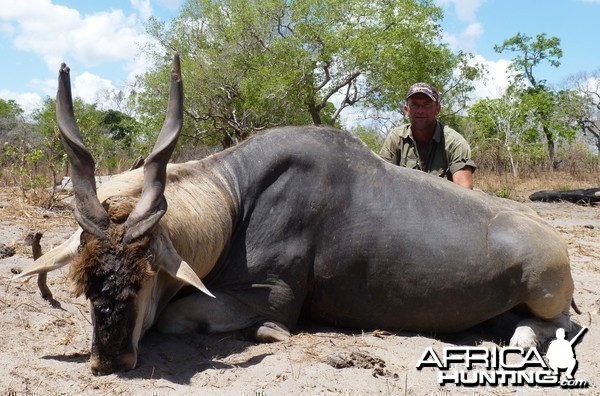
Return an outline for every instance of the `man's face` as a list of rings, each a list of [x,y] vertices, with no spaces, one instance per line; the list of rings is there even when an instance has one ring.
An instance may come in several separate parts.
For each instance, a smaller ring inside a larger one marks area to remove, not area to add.
[[[412,125],[413,130],[426,130],[433,129],[436,123],[436,118],[441,108],[440,104],[431,100],[431,98],[422,93],[418,93],[409,97],[405,106],[404,105],[404,110]]]

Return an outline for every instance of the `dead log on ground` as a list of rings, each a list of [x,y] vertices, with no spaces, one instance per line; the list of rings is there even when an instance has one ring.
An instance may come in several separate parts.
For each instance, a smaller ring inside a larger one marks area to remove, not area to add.
[[[532,194],[528,197],[531,201],[554,202],[565,201],[587,205],[592,205],[600,202],[600,188],[589,188],[587,189],[578,189],[563,191],[539,191]]]

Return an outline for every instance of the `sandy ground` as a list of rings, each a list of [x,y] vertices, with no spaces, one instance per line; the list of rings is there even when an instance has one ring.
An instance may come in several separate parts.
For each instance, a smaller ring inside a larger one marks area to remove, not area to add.
[[[211,336],[197,334],[173,337],[149,332],[140,344],[138,367],[133,371],[94,378],[89,369],[91,329],[87,302],[81,297],[76,299],[70,295],[65,268],[50,274],[48,282],[56,300],[53,305],[41,298],[34,277],[28,281],[9,281],[13,274],[31,262],[31,250],[22,242],[30,231],[43,231],[42,246],[44,251],[61,242],[76,228],[69,211],[46,211],[23,204],[15,191],[1,189],[0,194],[0,243],[16,249],[16,255],[0,260],[0,395],[111,395],[115,394],[152,395],[184,395],[209,394],[265,396],[270,395],[508,395],[600,394],[600,321],[600,206],[586,207],[568,203],[528,203],[543,217],[560,231],[568,242],[576,289],[575,298],[583,314],[574,316],[574,321],[591,329],[575,349],[579,364],[576,379],[586,379],[589,385],[586,389],[563,390],[559,388],[510,386],[506,387],[437,385],[438,370],[433,368],[418,370],[414,367],[428,346],[440,352],[444,346],[469,345],[497,346],[485,332],[470,332],[447,337],[437,335],[376,332],[352,332],[313,325],[303,325],[289,341],[273,344],[257,344],[239,340],[227,335]]]

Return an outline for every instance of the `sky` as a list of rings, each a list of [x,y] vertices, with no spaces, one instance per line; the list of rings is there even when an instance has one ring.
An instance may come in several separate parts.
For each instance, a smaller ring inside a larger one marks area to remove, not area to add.
[[[151,16],[167,22],[178,15],[183,0],[0,0],[0,99],[15,100],[27,113],[40,106],[45,97],[54,97],[57,85],[56,80],[61,61],[70,65],[74,95],[90,103],[101,103],[106,92],[124,90],[136,74],[143,72],[148,64],[138,51],[139,46],[149,42],[150,38],[145,34],[144,22]],[[510,53],[497,54],[493,46],[519,33],[533,37],[542,33],[560,38],[563,52],[560,68],[540,67],[535,74],[552,85],[559,86],[569,77],[582,72],[589,73],[600,69],[600,47],[597,30],[600,19],[600,0],[433,0],[444,10],[443,39],[455,51],[462,50],[473,54],[477,62],[487,65],[489,72],[488,80],[477,84],[477,97],[498,97],[507,86],[506,69],[514,55]]]

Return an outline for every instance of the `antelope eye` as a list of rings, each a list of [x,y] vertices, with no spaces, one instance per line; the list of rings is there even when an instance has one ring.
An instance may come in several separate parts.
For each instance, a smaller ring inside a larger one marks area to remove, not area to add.
[[[105,306],[100,308],[100,312],[103,314],[107,314],[111,312],[111,308],[107,306]]]
[[[100,299],[92,303],[93,306],[95,311],[100,313],[106,315],[112,312],[112,309],[111,304],[107,303],[108,302],[104,299]]]

